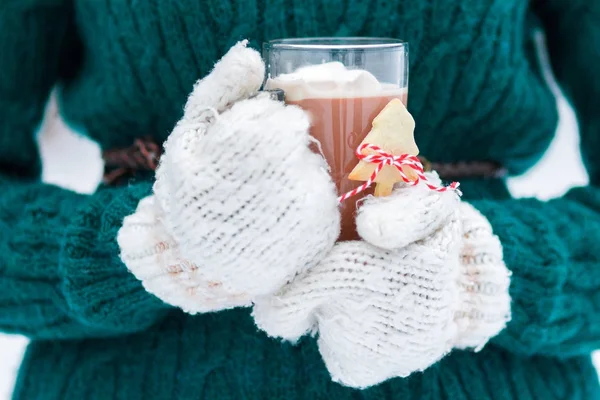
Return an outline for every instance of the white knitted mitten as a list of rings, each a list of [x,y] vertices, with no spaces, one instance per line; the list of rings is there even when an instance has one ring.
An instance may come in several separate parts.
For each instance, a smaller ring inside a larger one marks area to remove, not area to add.
[[[275,292],[296,275],[320,261],[331,249],[339,233],[339,214],[335,189],[323,158],[310,150],[309,121],[303,110],[260,96],[248,99],[261,85],[264,75],[264,65],[258,53],[242,42],[231,49],[208,76],[197,83],[188,100],[183,117],[167,140],[158,170],[153,196],[141,202],[135,214],[126,218],[118,237],[122,260],[150,292],[167,302],[192,313],[249,305],[254,297]]]
[[[334,380],[348,386],[363,388],[380,383],[392,377],[403,377],[430,366],[455,347],[481,346],[504,326],[508,318],[509,300],[507,292],[508,273],[500,257],[480,264],[475,275],[473,264],[463,264],[461,254],[464,244],[460,201],[454,193],[437,193],[422,187],[397,189],[391,197],[382,199],[371,198],[364,203],[357,218],[358,230],[365,241],[338,243],[326,259],[288,285],[275,296],[260,299],[256,302],[253,315],[258,326],[272,336],[294,341],[306,333],[318,333],[318,345],[324,361]],[[486,240],[482,230],[477,231],[484,249],[497,248],[487,243],[497,243],[490,230]],[[482,295],[480,288],[494,284],[493,300]],[[481,226],[470,213],[467,226]],[[492,311],[487,305],[499,307]],[[396,219],[390,211],[395,209]],[[476,236],[470,233],[469,240]]]
[[[460,206],[461,218],[463,225],[463,242],[461,254],[461,272],[459,280],[461,298],[460,307],[455,319],[459,327],[460,334],[456,339],[455,348],[472,348],[478,350],[484,346],[488,340],[502,330],[510,319],[510,306],[511,300],[509,295],[510,273],[503,260],[502,246],[498,237],[494,235],[490,223],[481,213],[468,203],[462,202]]]

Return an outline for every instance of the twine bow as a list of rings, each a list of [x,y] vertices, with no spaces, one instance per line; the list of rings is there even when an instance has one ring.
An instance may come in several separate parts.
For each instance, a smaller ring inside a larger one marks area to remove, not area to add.
[[[438,192],[445,192],[449,190],[455,190],[460,196],[459,183],[454,182],[447,186],[437,186],[428,181],[424,173],[424,168],[417,156],[406,154],[395,156],[387,152],[375,145],[366,143],[359,146],[356,151],[356,155],[359,160],[369,163],[375,163],[377,166],[371,176],[365,183],[351,191],[344,194],[338,198],[340,203],[364,191],[374,183],[376,178],[386,164],[387,165],[396,167],[403,181],[410,186],[415,186],[423,182],[429,189]],[[404,172],[402,167],[408,167],[415,171],[417,178],[412,181]],[[368,149],[373,150],[374,154],[363,154],[363,151]]]

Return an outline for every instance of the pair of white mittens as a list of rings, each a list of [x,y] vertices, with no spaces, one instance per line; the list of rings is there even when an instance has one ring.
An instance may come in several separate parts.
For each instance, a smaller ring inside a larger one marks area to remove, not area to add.
[[[429,367],[453,348],[479,348],[504,327],[510,315],[509,274],[502,260],[502,249],[487,220],[469,204],[463,202],[452,192],[438,193],[423,187],[398,187],[390,198],[367,198],[357,214],[357,226],[363,241],[335,243],[340,229],[337,196],[324,159],[310,150],[309,119],[303,111],[263,97],[248,98],[258,90],[264,77],[264,65],[259,54],[242,43],[237,44],[192,91],[183,116],[168,139],[157,172],[153,195],[141,201],[135,213],[126,218],[118,236],[122,260],[150,293],[190,313],[217,311],[240,306],[254,306],[253,314],[258,326],[271,336],[294,340],[309,332],[318,334],[319,348],[332,377],[343,384],[362,388]]]

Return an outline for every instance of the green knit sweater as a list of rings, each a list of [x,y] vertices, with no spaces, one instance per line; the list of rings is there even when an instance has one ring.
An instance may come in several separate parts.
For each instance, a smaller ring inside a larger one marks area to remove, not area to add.
[[[600,185],[600,123],[598,66],[600,62],[600,0],[539,0],[530,7],[525,0],[142,0],[4,0],[0,6],[0,309],[0,329],[32,337],[16,387],[15,399],[600,399],[600,389],[589,354],[600,345]],[[592,183],[551,202],[511,199],[502,180],[463,181],[465,197],[486,215],[503,243],[505,261],[513,273],[511,287],[513,321],[481,353],[454,352],[426,371],[403,379],[394,379],[365,391],[355,391],[331,382],[312,337],[295,346],[270,339],[257,330],[245,309],[191,317],[147,294],[119,259],[115,237],[123,219],[151,189],[151,182],[139,180],[120,188],[101,188],[95,195],[85,196],[39,182],[40,166],[35,136],[51,88],[58,86],[61,110],[68,122],[106,148],[130,144],[136,137],[150,135],[163,141],[182,113],[182,107],[192,86],[235,41],[248,36],[256,44],[275,37],[330,35],[392,36],[411,42],[410,110],[417,121],[417,139],[423,154],[435,161],[491,159],[503,163],[513,174],[522,173],[540,158],[553,136],[558,121],[555,101],[540,73],[531,41],[534,26],[546,27],[554,72],[575,108],[581,126],[582,148]]]

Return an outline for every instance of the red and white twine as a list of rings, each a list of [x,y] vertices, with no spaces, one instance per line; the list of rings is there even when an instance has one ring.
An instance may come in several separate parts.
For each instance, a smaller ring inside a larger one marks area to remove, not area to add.
[[[427,177],[425,176],[423,166],[417,156],[406,154],[395,156],[386,152],[376,145],[365,143],[358,147],[356,151],[356,155],[360,161],[377,164],[376,168],[368,180],[363,184],[355,189],[344,194],[337,199],[341,202],[362,192],[371,186],[382,169],[387,165],[396,167],[403,181],[410,186],[415,186],[421,183],[425,184],[430,189],[437,192],[445,192],[449,190],[453,190],[460,194],[458,189],[459,183],[454,182],[447,186],[437,186],[428,181]],[[414,180],[410,179],[403,171],[403,167],[408,167],[415,171],[417,178]],[[363,151],[369,149],[375,152],[371,154],[363,154]]]

